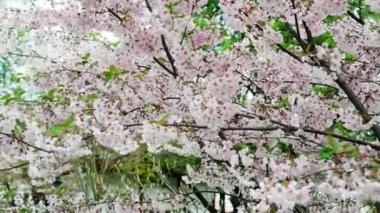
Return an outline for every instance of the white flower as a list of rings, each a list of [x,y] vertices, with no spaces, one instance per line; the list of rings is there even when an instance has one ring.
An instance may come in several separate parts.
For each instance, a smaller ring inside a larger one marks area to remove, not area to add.
[[[298,128],[300,127],[300,119],[297,113],[293,114],[293,115],[291,119],[291,125]]]

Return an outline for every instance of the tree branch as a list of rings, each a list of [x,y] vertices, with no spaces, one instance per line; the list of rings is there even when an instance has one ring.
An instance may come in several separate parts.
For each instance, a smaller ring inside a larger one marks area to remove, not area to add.
[[[358,145],[360,145],[369,146],[375,150],[380,151],[380,145],[373,144],[371,143],[356,139],[351,138],[336,134],[324,131],[317,130],[312,128],[301,127],[297,127],[286,124],[283,123],[272,119],[268,119],[271,123],[276,124],[282,127],[283,128],[278,127],[278,129],[281,129],[286,132],[294,132],[299,130],[303,130],[304,132],[317,134],[318,135],[328,136],[336,138],[345,141]],[[239,116],[249,118],[261,118],[258,116],[253,116],[241,114],[236,114]]]
[[[18,165],[3,169],[0,169],[0,172],[10,171],[11,170],[19,168],[24,166],[29,165],[29,162],[21,164]]]
[[[169,49],[166,43],[166,41],[164,35],[161,35],[161,42],[165,53],[169,61],[172,68],[172,72],[174,77],[176,78],[178,75],[177,69],[176,68],[174,64],[175,61],[171,54]]]
[[[152,12],[153,10],[149,1],[150,0],[145,0],[145,3],[149,11]]]
[[[358,110],[360,114],[363,119],[364,123],[368,123],[371,119],[371,117],[361,101],[359,99],[352,89],[344,79],[338,74],[337,75],[337,79],[334,80],[347,96],[356,109],[357,110]],[[293,53],[289,51],[281,45],[277,44],[278,47],[283,51],[292,57],[301,62],[303,61],[297,56]],[[380,126],[376,124],[371,127],[371,129],[375,135],[378,140],[379,142],[380,140]],[[332,72],[329,67],[330,66],[322,61],[317,61],[319,65],[325,68],[328,73]],[[356,17],[352,12],[348,11],[347,13],[355,19],[356,18],[359,23],[361,23],[360,22],[364,24],[364,22]],[[367,145],[369,145],[377,150],[379,150],[380,146],[368,143]],[[368,142],[361,143],[360,141],[358,141],[354,142],[351,138],[350,140],[346,140],[355,143],[365,145],[363,144]],[[311,33],[308,37],[312,37]],[[317,59],[313,58],[311,58],[315,60]],[[293,29],[288,29],[291,30]],[[379,148],[374,148],[377,147]]]
[[[308,45],[307,43],[308,47],[307,52],[311,52],[315,50],[315,45],[314,43],[312,34],[310,29],[307,25],[305,21],[302,21],[303,26],[305,30],[307,37]]]
[[[335,81],[338,85],[344,92],[346,94],[348,98],[354,106],[358,111],[363,119],[364,123],[368,123],[371,119],[371,117],[368,113],[368,112],[362,103],[348,84],[339,74],[337,74],[337,78]],[[374,133],[377,139],[380,141],[380,127],[378,124],[374,124],[371,128],[371,129]]]
[[[357,17],[354,13],[349,10],[348,9],[347,13],[349,17],[350,17],[358,23],[362,25],[365,25],[365,23],[361,18]]]
[[[111,9],[109,8],[107,8],[107,11],[113,15],[115,17],[122,23],[124,20],[124,19]]]
[[[305,40],[304,42],[298,33],[297,35],[297,33],[288,22],[285,22],[285,26],[286,26],[288,30],[297,41],[300,45],[304,52],[306,52],[306,51],[307,43],[306,45]],[[298,21],[297,24],[298,26]]]
[[[296,13],[295,12],[294,16],[296,28],[296,30],[298,37],[301,37],[300,30],[299,31],[299,26],[298,17]],[[296,8],[295,1],[293,0],[291,0],[293,10],[297,9]]]
[[[166,71],[170,74],[174,76],[172,77],[175,77],[175,75],[170,69],[166,67],[167,66],[160,61],[160,60],[155,57],[153,57],[154,61],[158,64]]]
[[[48,153],[52,153],[52,151],[47,150],[36,146],[27,142],[26,142],[23,140],[18,138],[13,135],[6,133],[0,132],[0,135],[8,136],[7,137],[17,141],[22,144],[26,145],[26,146],[34,148],[34,149]]]
[[[264,91],[249,77],[246,76],[242,73],[237,70],[234,71],[237,72],[239,74],[251,84],[251,85],[255,86],[256,89],[258,93],[260,93],[265,95]],[[256,93],[251,92],[254,94]]]
[[[285,47],[280,44],[275,45],[282,51],[286,53],[290,56],[297,60],[298,61],[302,63],[303,63],[303,62],[300,57],[296,55],[290,51],[285,48]]]

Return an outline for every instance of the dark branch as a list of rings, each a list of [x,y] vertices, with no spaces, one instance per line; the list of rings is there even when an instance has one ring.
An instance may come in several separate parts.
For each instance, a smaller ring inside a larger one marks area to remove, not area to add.
[[[211,213],[217,213],[217,210],[213,208],[213,207],[202,194],[201,190],[200,192],[195,186],[193,187],[192,188],[193,192],[189,193],[188,194],[188,195],[193,194],[194,194],[205,208]]]
[[[28,161],[27,163],[25,163],[18,165],[3,169],[0,169],[0,172],[10,171],[11,170],[19,168],[30,164],[29,163]]]
[[[349,16],[357,22],[362,25],[365,25],[365,22],[354,14],[354,13],[349,10],[347,12],[348,16]]]
[[[145,0],[145,3],[149,11],[152,12],[153,10],[150,4],[149,0]]]
[[[220,128],[222,132],[223,131],[274,131],[279,129],[279,127],[275,127],[275,126],[273,127],[232,127]]]
[[[176,77],[174,73],[168,68],[167,68],[165,64],[163,64],[160,60],[155,57],[153,57],[154,61],[159,64],[162,68],[170,74],[174,76],[172,77]]]
[[[330,136],[344,141],[350,142],[354,144],[368,146],[378,151],[380,151],[380,145],[373,144],[371,143],[356,139],[351,138],[336,134],[325,131],[322,131],[310,128],[297,127],[286,124],[280,122],[275,120],[269,119],[270,122],[278,125],[282,127],[277,129],[281,129],[286,132],[294,132],[299,130],[303,130],[304,132],[317,134],[318,135]],[[248,115],[241,114],[237,114],[237,116],[256,119],[254,118],[259,118],[261,117]]]
[[[371,119],[371,117],[361,101],[359,99],[352,89],[344,79],[338,74],[337,75],[337,79],[334,80],[347,96],[348,98],[354,106],[358,111],[363,119],[364,123],[368,123]],[[289,51],[281,45],[277,43],[277,45],[280,49],[281,50],[297,60],[301,62],[303,61],[297,56],[293,53]],[[380,141],[380,126],[376,124],[371,127],[371,129],[374,133],[377,139]],[[315,61],[317,59],[313,58],[312,58],[315,62],[326,69],[327,73],[331,73],[332,71],[330,69],[328,64],[327,64],[323,61],[319,60]],[[352,12],[348,11],[347,13],[354,19],[359,22],[359,23],[364,24],[364,22],[355,16]],[[379,150],[380,146],[377,147],[379,148],[374,148],[378,145],[369,144],[368,145],[377,150]],[[353,141],[350,142],[361,144],[357,141],[355,142]],[[308,37],[312,37],[311,33]],[[291,27],[289,30],[292,31]]]
[[[122,23],[124,20],[124,19],[111,9],[109,8],[107,8],[107,11],[113,15],[115,17]]]
[[[335,81],[338,85],[344,92],[355,107],[358,110],[362,117],[364,122],[367,123],[369,122],[371,118],[370,117],[367,111],[364,106],[351,88],[345,80],[338,74],[337,73],[337,78]]]
[[[169,49],[166,43],[164,35],[161,35],[161,42],[165,53],[169,61],[172,68],[172,72],[174,77],[177,77],[178,75],[177,69],[176,68],[174,64],[175,61],[171,54]]]
[[[368,123],[371,119],[371,117],[368,113],[368,112],[362,103],[348,84],[339,74],[337,74],[337,78],[335,81],[344,92],[347,96],[356,109],[360,114],[363,119],[364,123]],[[374,133],[377,139],[380,141],[380,127],[378,124],[374,124],[371,128],[371,129]]]
[[[310,29],[307,25],[305,21],[302,21],[303,26],[305,30],[307,36],[308,46],[309,47],[307,51],[307,52],[311,52],[315,50],[315,45],[314,43],[312,34]]]
[[[306,51],[307,43],[306,45],[305,40],[304,42],[298,33],[297,35],[297,33],[287,21],[285,24],[285,26],[286,26],[288,30],[297,41],[300,45],[303,50]]]
[[[299,31],[299,26],[298,17],[296,13],[295,12],[294,16],[296,28],[296,30],[298,37],[301,37],[300,30]],[[292,8],[295,10],[296,8],[295,1],[293,0],[291,0],[292,4]]]
[[[48,153],[52,153],[52,151],[47,150],[36,146],[27,142],[26,142],[23,140],[18,138],[11,134],[0,132],[0,135],[3,135],[14,140],[16,140],[16,141],[29,147],[31,147],[37,150],[42,151]]]
[[[300,57],[296,55],[290,51],[288,50],[280,44],[277,44],[277,47],[282,51],[286,53],[290,56],[297,60],[298,61],[302,63],[303,63],[303,62]]]
[[[359,19],[363,21],[364,24],[364,22],[362,16],[362,6],[363,0],[359,0],[359,12],[358,10]]]
[[[237,70],[234,71],[238,73],[243,77],[243,78],[247,80],[250,84],[251,85],[255,86],[256,89],[258,93],[263,94],[265,95],[264,91],[249,77],[246,76],[242,73]],[[251,92],[254,94],[255,94],[252,90]],[[247,89],[249,89],[248,87]]]

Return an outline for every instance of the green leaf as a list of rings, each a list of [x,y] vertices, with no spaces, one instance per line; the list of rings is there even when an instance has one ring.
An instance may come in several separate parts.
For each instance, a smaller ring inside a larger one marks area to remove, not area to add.
[[[328,25],[330,25],[334,24],[338,22],[344,18],[344,15],[328,15],[324,20],[323,18],[323,22]]]
[[[329,147],[325,147],[323,148],[319,151],[319,155],[320,159],[326,160],[330,160],[333,157],[334,153],[333,149]]]
[[[92,94],[84,96],[79,96],[79,99],[80,101],[89,102],[93,101],[99,98],[100,97],[96,94]]]
[[[256,154],[255,153],[257,149],[257,148],[254,144],[247,142],[239,141],[236,143],[235,144],[233,148],[236,151],[240,151],[244,149],[248,149],[248,153],[252,154]]]
[[[12,94],[8,94],[1,96],[1,98],[0,99],[4,101],[4,104],[9,104],[10,102],[17,101],[15,102],[19,101],[23,101],[22,100],[23,93],[24,95],[26,91],[22,88],[20,87],[16,87],[18,88],[14,88],[12,92],[14,94],[10,95]]]
[[[18,211],[18,213],[29,213],[34,212],[30,209],[24,208],[20,208]]]
[[[145,79],[148,74],[150,70],[150,68],[145,68],[145,69],[141,71],[137,74],[137,78],[142,81],[143,80]]]
[[[13,101],[14,99],[11,95],[7,94],[8,95],[3,95],[1,98],[1,100],[3,100],[5,105],[6,105]]]
[[[178,148],[182,148],[182,146],[179,142],[178,140],[172,140],[168,142],[168,144],[174,147]]]
[[[52,101],[54,100],[55,94],[57,90],[54,88],[52,89],[50,89],[46,92],[42,94],[40,95],[42,96],[40,96],[42,100],[47,101]]]
[[[18,119],[16,119],[16,124],[14,129],[14,133],[17,135],[21,135],[23,132],[27,130],[26,123]]]
[[[108,71],[107,71],[105,72],[104,73],[105,81],[107,82],[111,81],[113,77],[113,73],[112,73]]]
[[[51,127],[51,128],[49,132],[51,136],[58,136],[63,134],[65,129],[66,128],[64,128],[60,126],[55,126]]]
[[[351,129],[347,129],[343,124],[343,122],[339,121],[338,121],[333,124],[333,128],[334,128],[339,131],[339,133],[343,135],[344,136],[352,138],[356,138],[356,137],[358,133],[350,130]]]
[[[14,98],[18,100],[22,100],[21,99],[23,95],[26,91],[22,88],[20,87],[18,87],[14,89],[13,92]]]
[[[120,42],[121,41],[113,41],[115,42],[111,42],[111,46],[115,48],[119,46]]]
[[[219,51],[222,52],[227,51],[232,49],[234,42],[232,38],[230,37],[226,37],[218,44],[217,45],[215,49],[219,52]]]
[[[313,91],[318,95],[324,96],[326,98],[333,98],[334,95],[338,92],[336,88],[325,85],[314,85],[313,87]]]
[[[219,6],[219,0],[208,0],[207,4],[205,6],[202,11],[202,16],[203,14],[206,18],[210,19],[218,15],[221,11],[220,7]]]
[[[108,82],[114,79],[115,78],[116,78],[123,73],[123,69],[120,68],[115,66],[116,65],[110,65],[109,69],[107,69],[104,73],[104,77],[106,82]]]
[[[279,20],[281,19],[275,18],[273,22],[272,27],[274,30],[280,32],[283,38],[282,45],[286,48],[288,48],[290,46],[295,46],[299,45],[296,39],[289,31],[285,23],[281,21]]]
[[[166,125],[168,120],[170,116],[169,114],[165,114],[160,120],[154,120],[150,121],[150,125],[151,124]]]
[[[87,53],[82,56],[79,57],[82,59],[82,64],[84,65],[88,63],[89,62],[90,54],[91,53]]]
[[[281,152],[281,153],[285,153],[289,151],[288,145],[286,143],[279,141],[281,142],[278,142],[276,146]]]
[[[49,133],[52,136],[59,136],[68,131],[76,131],[78,130],[78,126],[76,126],[74,116],[70,116],[68,119],[60,123],[54,125],[50,128]]]
[[[343,56],[343,58],[345,61],[345,63],[350,63],[355,62],[358,58],[358,56],[352,53],[345,52]]]
[[[16,34],[18,38],[21,38],[27,36],[27,34],[32,30],[28,29],[18,29],[17,31],[16,29]]]
[[[337,153],[341,152],[342,148],[342,146],[340,142],[335,141],[333,137],[329,136],[328,137],[327,142],[329,146],[333,151],[335,153]]]
[[[175,14],[174,10],[175,12],[175,6],[177,6],[180,2],[181,1],[177,1],[175,2],[170,2],[167,4],[165,4],[165,8],[167,9],[170,14],[174,15]]]
[[[208,27],[209,23],[208,19],[201,17],[202,16],[196,13],[194,13],[192,17],[193,23],[198,27],[202,29],[204,29]]]
[[[354,146],[350,144],[349,145],[345,150],[345,152],[350,156],[348,157],[356,159],[360,157],[360,153],[357,147]]]
[[[340,105],[336,103],[332,103],[329,107],[330,109],[335,111],[339,109],[340,109]]]
[[[93,31],[93,32],[88,33],[86,36],[86,37],[92,39],[96,39],[99,35],[100,37],[100,33],[98,32]]]
[[[328,32],[323,33],[318,36],[313,38],[315,44],[318,45],[323,45],[321,44],[325,43],[327,44],[329,48],[335,48],[337,45],[334,39],[333,40],[333,36],[331,32],[327,31]]]
[[[278,102],[279,107],[282,107],[280,108],[285,107],[289,107],[290,105],[289,99],[288,98],[284,98],[282,96],[279,100],[279,104]]]
[[[376,137],[372,130],[365,130],[360,132],[360,136],[363,137],[364,140],[371,141],[375,141],[376,139]]]

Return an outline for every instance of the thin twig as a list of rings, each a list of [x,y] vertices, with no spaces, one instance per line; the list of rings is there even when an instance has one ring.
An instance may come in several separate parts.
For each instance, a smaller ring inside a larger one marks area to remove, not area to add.
[[[308,133],[313,133],[319,135],[328,136],[336,138],[345,141],[355,144],[360,145],[369,146],[375,150],[380,151],[380,145],[378,145],[360,140],[351,138],[336,134],[330,132],[317,130],[312,128],[301,127],[297,127],[290,125],[271,119],[268,120],[272,123],[276,124],[282,127],[283,128],[278,127],[278,129],[281,129],[286,132],[297,132],[295,131],[301,130]],[[253,115],[255,116],[241,114],[237,114],[238,116],[255,119],[256,118],[260,118],[260,116]]]
[[[294,16],[296,28],[297,33],[298,37],[301,37],[299,27],[298,17],[296,13],[295,12]],[[293,11],[294,10],[296,9],[295,1],[293,0],[291,0],[292,4]]]
[[[308,45],[307,43],[308,47],[307,52],[313,52],[315,49],[315,45],[314,43],[312,34],[310,29],[307,25],[305,21],[302,21],[303,26],[305,30],[307,37]]]
[[[175,62],[174,58],[173,58],[167,45],[166,42],[164,35],[161,35],[161,42],[165,53],[169,61],[172,68],[172,72],[174,77],[176,78],[178,75],[178,73],[176,68],[174,64]]]
[[[360,114],[363,119],[364,123],[368,123],[371,119],[371,117],[361,101],[348,84],[339,74],[335,74],[337,75],[337,79],[334,80],[347,96],[356,109]],[[325,69],[327,73],[329,73],[333,72],[330,68],[328,64],[327,64],[323,61],[312,58],[315,62]],[[302,62],[300,58],[293,53],[289,51],[281,45],[277,44],[279,48],[290,56],[301,62]],[[371,128],[371,129],[374,133],[377,139],[380,141],[380,127],[378,124],[374,124]],[[364,145],[368,145],[377,150],[380,150],[380,146],[372,144],[366,142],[362,143],[362,142],[357,140],[353,142],[351,138],[350,140],[346,140],[355,143]],[[353,18],[354,18],[358,19],[352,12],[348,11],[347,13]],[[364,24],[364,22],[363,21],[359,19],[358,22]],[[312,37],[312,35],[309,36]]]
[[[153,10],[151,5],[149,1],[150,0],[145,0],[145,3],[149,11],[152,12]]]
[[[296,55],[290,51],[285,48],[285,47],[280,44],[277,44],[277,47],[282,51],[286,53],[290,56],[297,60],[298,61],[302,63],[303,63],[303,62],[300,57]]]
[[[248,80],[248,81],[251,85],[255,86],[255,87],[257,91],[258,92],[265,95],[264,91],[249,77],[246,76],[242,73],[237,70],[233,70],[236,72],[241,75],[244,79]]]
[[[154,61],[158,64],[166,71],[170,74],[174,76],[175,78],[175,74],[168,68],[167,68],[165,64],[163,64],[160,60],[155,57],[153,57]]]
[[[107,8],[107,11],[113,15],[115,17],[122,23],[124,20],[124,19],[111,9],[109,8]]]
[[[288,30],[297,41],[300,45],[304,52],[306,51],[307,44],[302,39],[297,33],[288,22],[285,22],[285,26],[286,26]]]
[[[18,165],[3,169],[0,169],[0,172],[10,171],[11,170],[19,168],[24,166],[29,165],[29,162],[21,164]]]
[[[365,22],[358,17],[352,12],[349,10],[347,12],[348,16],[349,16],[357,22],[362,25],[365,25]]]
[[[364,24],[364,22],[362,16],[362,6],[363,0],[359,0],[359,12],[358,10],[359,19],[363,21]]]
[[[7,133],[1,132],[0,131],[0,135],[2,135],[7,136],[7,137],[17,141],[29,147],[31,147],[37,150],[42,151],[48,153],[52,153],[52,151],[47,150],[36,146],[25,141],[16,137],[13,135]]]

